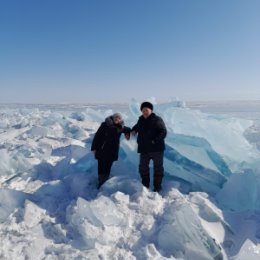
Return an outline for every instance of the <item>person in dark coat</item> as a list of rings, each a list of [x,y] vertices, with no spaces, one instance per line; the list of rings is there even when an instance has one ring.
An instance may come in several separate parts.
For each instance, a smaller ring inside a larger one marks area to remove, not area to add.
[[[164,174],[163,159],[165,147],[165,142],[164,140],[167,134],[167,130],[162,118],[153,113],[153,105],[149,102],[142,102],[140,109],[142,112],[142,116],[140,116],[138,122],[132,129],[133,135],[138,134],[137,138],[138,148],[138,153],[140,153],[140,158],[139,169],[140,175],[142,179],[142,183],[145,187],[149,188],[150,182],[149,163],[151,159],[153,161],[154,171],[154,191],[159,192],[162,187],[162,181]]]
[[[119,149],[120,141],[120,137],[123,132],[127,140],[129,140],[130,136],[131,129],[129,127],[125,127],[121,114],[117,113],[111,116],[106,118],[104,122],[101,124],[94,137],[92,143],[91,150],[95,155],[95,157],[98,161],[98,190],[102,184],[106,182],[109,177],[112,165],[114,161],[118,160]]]

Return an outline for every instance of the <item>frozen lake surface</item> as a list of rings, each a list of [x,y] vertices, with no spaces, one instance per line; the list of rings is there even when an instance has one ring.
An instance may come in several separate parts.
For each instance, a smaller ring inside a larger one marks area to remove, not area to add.
[[[133,100],[130,104],[98,105],[34,105],[0,104],[0,259],[7,260],[17,259],[42,260],[68,259],[83,260],[87,259],[146,260],[172,259],[185,260],[258,260],[260,256],[260,174],[259,170],[260,162],[260,102],[190,102],[186,103],[174,101],[156,105],[154,111],[163,117],[168,129],[165,156],[165,176],[162,193],[158,194],[144,188],[140,183],[138,172],[138,159],[135,136],[129,142],[122,138],[119,161],[114,164],[110,179],[98,192],[96,188],[97,175],[96,170],[97,165],[90,150],[90,146],[93,135],[102,121],[114,112],[123,112],[126,125],[132,126],[140,114],[138,102]]]

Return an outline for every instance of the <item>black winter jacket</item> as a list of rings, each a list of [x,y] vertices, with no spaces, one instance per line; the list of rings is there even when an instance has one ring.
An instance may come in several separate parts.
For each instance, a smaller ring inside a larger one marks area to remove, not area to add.
[[[95,157],[95,158],[99,160],[114,161],[118,160],[119,149],[120,141],[120,137],[122,133],[126,134],[130,134],[131,129],[129,127],[125,127],[123,123],[119,125],[114,125],[112,117],[108,117],[100,126],[96,133],[92,142],[91,151],[96,150]]]
[[[167,134],[167,130],[163,120],[162,118],[153,113],[146,119],[142,116],[140,116],[138,121],[136,125],[132,128],[132,131],[134,131],[138,133],[137,141],[138,145],[138,153],[140,153],[161,152],[165,150],[165,142],[164,140]]]

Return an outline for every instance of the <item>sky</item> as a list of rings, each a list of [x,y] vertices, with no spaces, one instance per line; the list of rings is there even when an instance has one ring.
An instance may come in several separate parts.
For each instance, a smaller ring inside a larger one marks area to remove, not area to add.
[[[200,100],[260,100],[260,0],[75,0],[0,0],[0,103],[126,103],[132,98],[142,101],[150,97],[156,97],[157,101],[165,101],[177,97],[185,101]]]

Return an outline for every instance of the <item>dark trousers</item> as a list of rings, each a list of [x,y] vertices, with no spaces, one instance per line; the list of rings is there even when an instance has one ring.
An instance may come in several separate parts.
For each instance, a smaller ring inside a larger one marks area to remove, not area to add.
[[[154,191],[160,191],[161,189],[162,180],[164,175],[163,160],[164,152],[154,152],[150,153],[141,153],[140,156],[139,172],[142,179],[142,183],[145,187],[149,188],[150,182],[150,178],[149,165],[151,159],[153,161],[154,171]]]
[[[99,188],[108,180],[111,170],[111,166],[112,168],[113,161],[108,161],[99,159],[98,162],[98,188]]]

